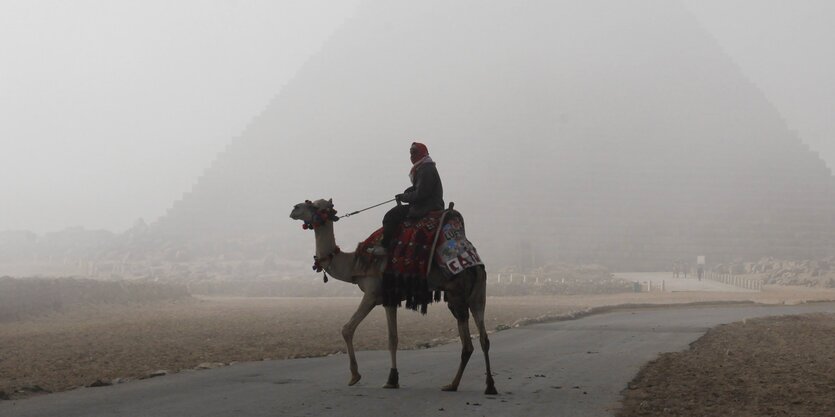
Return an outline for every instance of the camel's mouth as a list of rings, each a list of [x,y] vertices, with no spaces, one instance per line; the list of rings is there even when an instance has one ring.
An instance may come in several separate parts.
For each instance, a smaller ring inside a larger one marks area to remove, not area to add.
[[[289,217],[294,220],[298,220],[307,221],[309,217],[310,211],[310,207],[305,204],[301,203],[295,205],[291,211]]]
[[[299,206],[298,204],[294,206],[289,215],[290,218],[294,220],[301,220],[300,215],[301,214],[300,205]]]
[[[291,219],[296,220],[302,220],[301,218],[301,214],[297,208],[294,208],[291,212],[289,216]]]

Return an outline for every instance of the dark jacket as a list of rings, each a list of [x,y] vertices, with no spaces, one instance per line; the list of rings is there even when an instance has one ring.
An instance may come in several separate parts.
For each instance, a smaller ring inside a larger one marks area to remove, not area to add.
[[[425,216],[429,211],[445,209],[442,183],[434,162],[427,162],[420,165],[415,174],[413,181],[413,185],[405,190],[400,200],[409,204],[408,218],[417,218]]]

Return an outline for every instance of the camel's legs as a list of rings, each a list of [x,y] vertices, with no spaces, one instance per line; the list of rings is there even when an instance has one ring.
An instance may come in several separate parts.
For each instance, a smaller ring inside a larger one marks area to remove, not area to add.
[[[493,395],[497,394],[492,374],[489,356],[490,343],[485,325],[486,287],[486,275],[483,269],[476,271],[474,286],[472,291],[468,300],[468,304],[479,333],[479,338],[485,361],[486,369],[486,385],[485,394],[489,395]]]
[[[375,306],[375,302],[374,297],[366,293],[363,297],[356,311],[348,322],[343,326],[342,333],[346,343],[350,361],[351,378],[348,385],[350,386],[356,384],[361,378],[359,372],[353,345],[353,337],[357,327]]]
[[[496,395],[497,393],[492,375],[489,356],[490,343],[484,321],[484,302],[472,307],[471,309],[473,317],[479,332],[481,346],[484,356],[486,367],[486,385],[485,394],[492,395]]]
[[[469,319],[467,318],[462,319],[458,319],[458,330],[462,345],[461,361],[457,372],[452,382],[441,389],[444,391],[457,391],[460,382],[465,368],[474,350],[473,344],[471,338],[469,328]]]
[[[391,357],[391,368],[387,383],[384,386],[384,388],[399,388],[399,377],[397,367],[396,357],[398,345],[397,312],[397,306],[392,307],[385,307],[388,329],[388,346]]]

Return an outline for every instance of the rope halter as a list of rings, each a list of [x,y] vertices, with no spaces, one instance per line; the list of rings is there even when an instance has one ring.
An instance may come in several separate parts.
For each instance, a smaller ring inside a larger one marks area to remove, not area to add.
[[[313,256],[314,262],[312,269],[316,272],[323,272],[323,282],[328,283],[328,278],[327,274],[325,270],[328,266],[335,256],[342,252],[339,247],[340,246],[336,246],[333,252],[321,258],[315,255]]]
[[[310,210],[312,215],[310,221],[304,221],[302,228],[305,230],[315,230],[324,224],[328,221],[338,221],[339,217],[335,214],[338,212],[334,209],[332,204],[330,204],[324,208],[317,208],[310,200],[306,200],[305,202]]]

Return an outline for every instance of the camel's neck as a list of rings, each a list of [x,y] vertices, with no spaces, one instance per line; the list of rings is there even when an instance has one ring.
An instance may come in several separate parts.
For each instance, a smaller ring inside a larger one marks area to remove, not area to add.
[[[337,245],[335,239],[333,222],[328,221],[315,229],[316,256],[321,260],[326,272],[334,278],[343,281],[353,283],[354,253],[339,252],[331,257],[336,251]]]
[[[327,222],[321,225],[316,228],[314,233],[315,235],[316,256],[321,259],[325,258],[334,252],[337,246],[334,233],[333,222]]]

